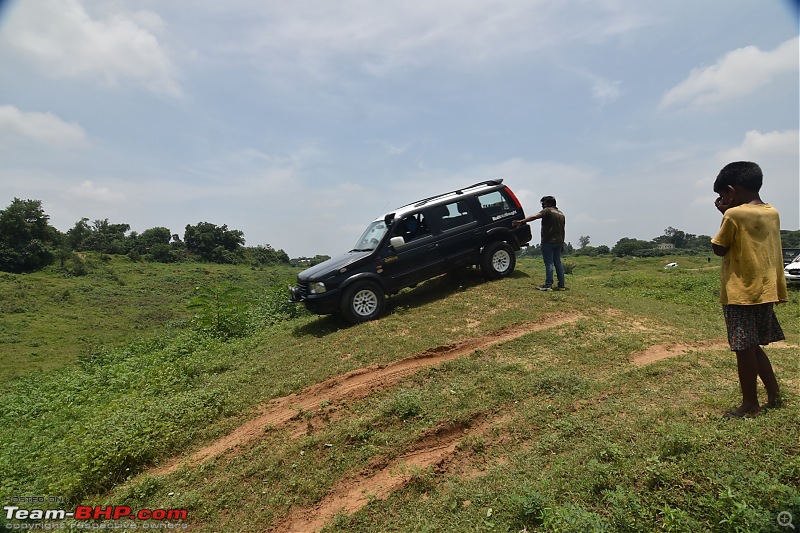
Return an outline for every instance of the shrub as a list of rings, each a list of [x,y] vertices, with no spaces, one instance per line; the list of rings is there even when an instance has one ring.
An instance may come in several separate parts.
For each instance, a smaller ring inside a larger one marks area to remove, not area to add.
[[[217,287],[196,287],[194,296],[187,307],[196,312],[191,322],[196,329],[221,338],[238,337],[244,336],[248,329],[247,309],[244,300],[244,289],[228,284]]]
[[[290,302],[288,299],[287,291],[284,285],[274,285],[263,292],[250,312],[251,327],[258,328],[272,325],[294,319],[307,314],[304,307]]]
[[[514,517],[518,525],[525,527],[530,526],[540,526],[543,522],[548,505],[546,498],[537,492],[532,490],[528,490],[523,494],[512,494],[510,498],[513,511]]]

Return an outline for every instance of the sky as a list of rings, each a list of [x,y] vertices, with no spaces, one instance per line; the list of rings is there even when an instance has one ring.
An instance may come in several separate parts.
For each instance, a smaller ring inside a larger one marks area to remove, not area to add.
[[[207,222],[242,231],[248,246],[269,245],[294,257],[337,254],[350,250],[368,223],[402,204],[499,177],[519,196],[527,215],[538,211],[540,197],[552,194],[567,217],[566,238],[576,247],[580,236],[590,236],[590,245],[613,245],[623,237],[651,240],[670,226],[697,235],[715,235],[721,217],[714,207],[713,180],[726,162],[756,160],[765,172],[761,198],[779,208],[783,229],[800,229],[799,54],[797,1],[785,0],[407,0],[391,2],[371,0],[0,0],[0,210],[17,198],[40,200],[54,227],[66,232],[81,218],[129,224],[135,232],[163,226],[182,237],[186,225]]]

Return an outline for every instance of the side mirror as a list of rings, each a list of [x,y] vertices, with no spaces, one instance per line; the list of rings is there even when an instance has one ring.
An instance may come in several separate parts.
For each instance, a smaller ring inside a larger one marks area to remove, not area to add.
[[[395,236],[397,237],[392,237],[390,240],[390,244],[393,248],[398,249],[402,247],[406,244],[404,238],[401,236]]]

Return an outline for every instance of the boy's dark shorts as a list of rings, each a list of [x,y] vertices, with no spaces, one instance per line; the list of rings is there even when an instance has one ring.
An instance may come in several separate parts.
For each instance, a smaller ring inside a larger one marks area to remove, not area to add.
[[[784,335],[773,309],[772,303],[753,305],[723,305],[723,312],[725,319],[730,347],[732,351],[744,350],[759,345],[764,345],[785,339]]]

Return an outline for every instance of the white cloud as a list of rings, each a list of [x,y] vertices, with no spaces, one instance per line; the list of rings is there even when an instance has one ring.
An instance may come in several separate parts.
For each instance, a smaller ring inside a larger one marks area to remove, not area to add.
[[[768,157],[783,156],[788,156],[796,159],[800,150],[800,134],[799,130],[778,131],[763,133],[753,130],[746,133],[743,143],[737,147],[719,154],[718,159],[725,163],[738,160],[747,160],[758,161]]]
[[[372,141],[367,141],[368,144],[372,144],[381,147],[383,152],[386,156],[393,157],[401,155],[407,153],[410,147],[410,143],[398,144],[389,141],[377,140]]]
[[[613,81],[593,73],[585,68],[579,68],[568,66],[561,66],[566,71],[571,73],[590,84],[592,97],[598,103],[601,108],[607,104],[614,102],[623,94],[619,81]]]
[[[789,72],[798,72],[798,46],[800,40],[796,37],[783,43],[771,52],[765,52],[753,46],[740,48],[728,53],[715,64],[709,67],[694,69],[686,79],[668,91],[663,97],[660,104],[661,109],[673,106],[686,106],[694,108],[707,108],[751,94],[761,87],[770,83],[775,76]]]
[[[592,92],[593,98],[603,105],[610,103],[619,98],[622,93],[619,87],[620,82],[607,80],[597,77],[594,81],[592,88]]]
[[[16,3],[9,12],[9,18],[5,23],[3,40],[10,46],[26,56],[47,75],[56,78],[99,80],[108,86],[116,86],[131,82],[144,86],[150,90],[175,96],[180,94],[173,67],[153,31],[158,31],[162,25],[160,18],[152,12],[120,13],[109,14],[104,20],[93,19],[78,0],[39,0]]]
[[[125,202],[126,197],[123,193],[115,192],[108,187],[96,186],[92,181],[88,180],[77,186],[70,187],[66,192],[67,196],[76,200],[86,200],[94,203],[107,204],[121,204]]]
[[[764,173],[764,185],[762,189],[762,198],[776,206],[780,210],[782,223],[786,229],[796,229],[800,223],[800,216],[798,212],[800,189],[798,178],[800,171],[800,134],[799,130],[775,131],[764,133],[754,130],[748,132],[739,146],[717,153],[715,158],[718,164],[714,174],[727,163],[740,160],[753,161],[759,164]]]
[[[523,204],[532,204],[538,207],[539,199],[545,195],[552,195],[558,197],[564,197],[567,192],[587,187],[597,175],[593,169],[552,161],[530,162],[519,158],[515,158],[497,164],[481,166],[470,170],[470,174],[488,179],[495,178],[504,178],[506,184],[510,185]]]
[[[51,113],[43,112],[24,112],[13,106],[4,105],[0,107],[0,137],[23,137],[46,144],[60,146],[77,146],[86,143],[86,136],[84,130],[78,125],[74,123],[67,123]]]
[[[468,69],[512,58],[527,57],[538,52],[568,43],[599,44],[636,30],[650,23],[637,2],[582,2],[569,4],[540,0],[511,1],[503,0],[485,0],[476,2],[412,0],[391,3],[359,0],[342,0],[334,3],[270,2],[257,5],[247,2],[249,20],[259,20],[258,28],[243,34],[250,40],[217,44],[217,50],[240,56],[244,53],[266,68],[301,72],[317,79],[326,79],[339,68],[353,68],[374,76],[386,76],[432,65],[441,65],[446,68]]]

